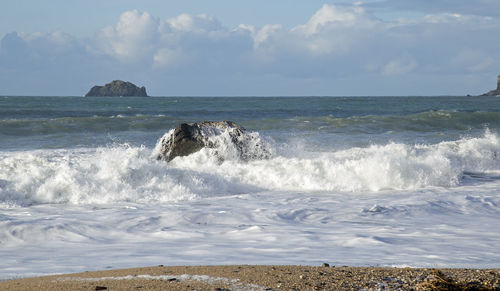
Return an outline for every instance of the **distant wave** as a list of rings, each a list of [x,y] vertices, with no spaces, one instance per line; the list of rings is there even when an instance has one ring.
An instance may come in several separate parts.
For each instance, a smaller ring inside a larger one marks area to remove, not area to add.
[[[481,129],[487,127],[491,129],[500,128],[500,112],[483,112],[427,111],[419,113],[404,115],[373,115],[338,117],[332,115],[324,116],[298,116],[294,118],[266,118],[254,120],[240,121],[245,127],[260,131],[265,130],[302,130],[336,132],[349,132],[376,133],[390,131],[411,131],[418,132]],[[134,130],[163,130],[174,127],[183,120],[161,114],[149,115],[145,114],[129,115],[117,114],[109,116],[65,117],[46,119],[10,119],[0,120],[0,135],[13,136],[28,136],[35,135],[80,132],[97,132],[95,133]]]
[[[340,120],[336,119],[327,118],[326,122],[334,124],[337,126],[349,126],[353,124],[371,124],[372,127],[380,127],[386,129],[401,129],[417,131],[440,130],[446,129],[467,130],[467,129],[488,126],[492,126],[496,127],[500,126],[500,112],[468,112],[446,111],[434,111],[433,110],[414,114],[404,115],[374,116],[370,115],[366,116],[345,118]]]
[[[148,130],[163,129],[171,127],[175,125],[176,121],[169,117],[164,115],[135,115],[131,116],[119,115],[107,116],[75,117],[67,117],[48,119],[14,119],[0,120],[0,135],[15,136],[27,136],[45,134],[67,133],[78,132],[106,132],[115,131],[138,130]]]
[[[482,137],[470,137],[428,145],[413,145],[398,143],[391,143],[322,152],[315,155],[286,157],[275,153],[271,158],[243,161],[232,155],[230,149],[222,161],[220,155],[225,146],[214,149],[206,148],[189,156],[176,158],[168,163],[154,159],[155,150],[144,147],[135,147],[127,145],[118,145],[97,148],[64,150],[42,150],[2,153],[0,157],[0,202],[4,204],[27,205],[46,203],[97,204],[120,202],[166,202],[215,196],[272,191],[376,192],[383,190],[412,190],[430,187],[455,187],[464,182],[464,178],[476,179],[471,173],[496,173],[500,173],[500,138],[487,130]]]
[[[429,111],[404,115],[366,115],[360,116],[338,117],[333,115],[323,116],[314,116],[308,117],[300,116],[290,119],[269,119],[254,121],[250,124],[253,128],[261,130],[268,130],[290,128],[295,127],[302,130],[308,130],[315,131],[319,130],[332,131],[364,132],[369,133],[385,132],[390,130],[397,131],[414,131],[418,132],[433,131],[460,130],[468,130],[474,128],[500,128],[500,112],[484,112],[480,111],[474,112],[442,111],[436,111]]]

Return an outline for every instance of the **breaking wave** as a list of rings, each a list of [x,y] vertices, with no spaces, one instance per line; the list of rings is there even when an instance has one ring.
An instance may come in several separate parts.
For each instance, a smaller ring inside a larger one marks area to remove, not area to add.
[[[412,145],[397,143],[376,144],[366,147],[355,147],[340,151],[333,149],[329,152],[308,153],[303,156],[288,156],[276,154],[279,144],[265,143],[272,153],[269,158],[244,161],[231,154],[231,146],[222,137],[219,148],[205,148],[196,153],[183,157],[178,157],[167,163],[155,159],[157,149],[124,145],[115,145],[107,147],[65,150],[42,150],[19,152],[5,152],[0,154],[0,202],[4,204],[29,205],[45,203],[98,204],[121,202],[156,203],[267,191],[313,191],[336,192],[375,192],[383,190],[406,190],[430,187],[454,187],[464,183],[464,176],[473,177],[500,173],[500,138],[487,130],[481,137],[465,137],[458,140],[426,145]],[[221,150],[225,153],[224,160],[220,159]]]

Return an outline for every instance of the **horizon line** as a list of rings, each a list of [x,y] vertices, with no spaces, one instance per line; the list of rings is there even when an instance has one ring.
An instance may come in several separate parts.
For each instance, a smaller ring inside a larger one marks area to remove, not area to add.
[[[33,95],[28,94],[24,95],[0,95],[0,97],[50,97],[91,98],[149,98],[147,97],[156,98],[331,98],[354,97],[496,97],[494,96],[485,96],[468,94],[464,95],[441,94],[439,95],[168,95],[160,96],[162,95],[149,96],[143,97],[145,96],[93,96],[71,95]]]

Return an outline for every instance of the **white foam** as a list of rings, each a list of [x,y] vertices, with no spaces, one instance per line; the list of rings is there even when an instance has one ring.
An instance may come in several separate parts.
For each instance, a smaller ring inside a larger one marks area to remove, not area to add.
[[[131,147],[127,145],[113,147],[74,151],[66,150],[21,152],[9,154],[0,160],[0,192],[3,202],[23,204],[56,203],[86,204],[93,203],[104,204],[118,201],[151,202],[160,202],[192,199],[196,196],[182,184],[190,184],[181,182],[186,176],[168,170],[164,165],[160,164],[149,158],[150,151],[143,147]]]
[[[500,267],[500,232],[495,228],[500,217],[499,140],[496,134],[486,132],[483,136],[472,137],[426,145],[410,145],[389,142],[385,144],[316,153],[308,152],[303,155],[277,154],[268,159],[244,160],[228,155],[221,161],[216,149],[205,149],[187,157],[176,158],[168,163],[154,159],[151,148],[116,145],[102,148],[0,152],[0,278],[153,265],[234,264],[298,264],[319,265],[324,262],[336,265],[407,265],[419,267]]]
[[[178,157],[168,163],[154,160],[158,148],[151,150],[144,147],[133,147],[126,144],[94,149],[66,150],[51,150],[3,153],[0,162],[0,201],[4,207],[14,204],[27,205],[44,203],[103,204],[117,202],[135,202],[144,203],[178,201],[205,197],[231,195],[264,191],[312,191],[369,192],[387,190],[412,190],[430,187],[455,187],[464,182],[463,173],[473,173],[477,176],[500,172],[500,163],[497,154],[500,150],[499,137],[487,131],[484,136],[430,145],[409,145],[394,143],[312,154],[307,152],[304,156],[288,157],[275,154],[270,158],[253,159],[246,161],[239,158],[229,136],[217,135],[217,148],[207,148],[186,157]],[[256,143],[265,144],[266,148],[259,147],[248,155],[262,157],[263,153],[275,152],[268,143],[262,143],[258,136],[251,136],[245,143],[250,148]]]
[[[373,145],[366,148],[351,148],[347,150],[317,153],[316,158],[307,154],[308,158],[279,156],[266,160],[256,160],[243,163],[234,159],[226,159],[222,164],[212,149],[204,149],[199,152],[186,157],[178,157],[169,164],[175,168],[195,170],[199,172],[215,173],[227,180],[259,187],[268,190],[321,191],[379,191],[385,189],[416,189],[428,187],[451,187],[459,185],[463,173],[468,171],[473,172],[486,173],[500,170],[500,163],[496,153],[500,151],[499,138],[488,131],[482,138],[465,138],[451,142],[444,142],[434,145],[409,145],[394,143],[383,145]]]
[[[52,204],[2,209],[0,213],[0,279],[24,276],[158,265],[269,264],[290,264],[321,265],[324,261],[333,265],[374,266],[410,265],[416,267],[474,267],[487,268],[500,267],[500,232],[495,230],[500,214],[500,180],[479,184],[473,184],[449,188],[429,188],[416,190],[386,191],[368,193],[314,192],[267,191],[255,194],[209,197],[165,203],[118,203],[102,205],[80,205]]]

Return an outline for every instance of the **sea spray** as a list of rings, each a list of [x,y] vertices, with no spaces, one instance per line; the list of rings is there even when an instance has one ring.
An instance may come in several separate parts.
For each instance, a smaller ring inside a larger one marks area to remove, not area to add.
[[[152,150],[145,147],[134,147],[126,144],[92,149],[64,150],[41,150],[5,153],[0,162],[0,195],[2,202],[25,205],[45,203],[96,204],[119,202],[168,202],[205,197],[257,192],[266,190],[287,191],[327,191],[342,192],[416,189],[428,187],[453,187],[460,184],[464,173],[494,173],[500,171],[500,162],[497,155],[500,150],[500,142],[497,135],[487,131],[482,137],[466,137],[459,140],[429,145],[409,145],[391,142],[383,145],[373,145],[366,147],[355,147],[345,150],[327,152],[309,153],[294,157],[276,155],[271,158],[246,161],[237,158],[224,135],[217,137],[220,146],[216,148],[206,148],[188,156],[175,158],[170,162],[158,161],[154,159],[156,149]]]
[[[157,159],[169,162],[174,158],[180,156],[187,156],[204,148],[214,149],[214,154],[217,155],[220,161],[227,159],[239,159],[244,161],[269,158],[271,155],[271,150],[267,143],[262,140],[257,132],[247,132],[245,129],[230,121],[220,121],[216,122],[210,121],[206,121],[198,123],[183,123],[166,133],[157,143],[154,149]]]
[[[184,184],[189,185],[189,182],[183,182],[184,174],[179,175],[154,161],[149,158],[150,150],[143,147],[133,147],[126,145],[116,145],[111,147],[81,150],[49,150],[26,152],[14,152],[0,160],[0,178],[3,182],[0,195],[4,202],[11,202],[23,205],[46,203],[69,203],[73,204],[106,203],[111,203],[119,201],[148,202],[174,201],[193,198],[194,196]]]
[[[443,142],[433,145],[407,145],[393,142],[383,145],[373,145],[363,148],[356,147],[340,151],[322,152],[313,158],[309,152],[306,158],[277,156],[268,160],[258,160],[242,163],[237,160],[226,160],[221,165],[211,149],[204,149],[199,152],[186,157],[180,157],[172,161],[170,165],[176,168],[195,170],[199,172],[214,173],[230,181],[235,181],[269,190],[316,191],[378,191],[384,189],[416,189],[430,186],[451,187],[459,184],[463,173],[468,171],[481,173],[500,169],[500,163],[495,155],[500,149],[498,136],[487,131],[483,137],[473,138],[465,138],[451,142]]]

